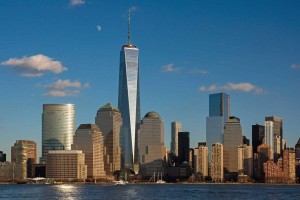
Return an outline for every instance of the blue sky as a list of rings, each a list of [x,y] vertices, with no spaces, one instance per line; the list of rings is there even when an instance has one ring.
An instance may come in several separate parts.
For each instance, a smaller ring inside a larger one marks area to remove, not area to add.
[[[184,131],[191,131],[191,146],[195,147],[198,141],[205,141],[205,119],[208,114],[208,94],[218,92],[227,92],[231,98],[231,114],[240,118],[244,135],[251,139],[251,124],[263,124],[265,116],[275,115],[283,118],[284,136],[287,140],[288,146],[294,146],[299,137],[300,109],[299,105],[300,89],[300,2],[296,0],[284,1],[270,0],[248,1],[244,0],[234,1],[174,1],[170,0],[134,1],[59,0],[61,1],[15,0],[9,1],[1,0],[0,5],[0,110],[0,148],[10,156],[10,147],[18,138],[37,141],[39,154],[41,150],[41,123],[42,103],[74,103],[76,107],[76,127],[83,123],[93,123],[98,108],[109,102],[117,106],[119,54],[122,45],[127,42],[127,9],[132,9],[131,41],[140,48],[140,80],[142,116],[153,110],[160,114],[165,123],[165,146],[170,147],[170,121],[182,121]]]

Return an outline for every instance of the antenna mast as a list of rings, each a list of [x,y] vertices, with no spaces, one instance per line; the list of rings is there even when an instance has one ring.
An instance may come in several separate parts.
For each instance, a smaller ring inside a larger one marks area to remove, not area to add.
[[[128,43],[130,46],[130,8],[128,11]]]

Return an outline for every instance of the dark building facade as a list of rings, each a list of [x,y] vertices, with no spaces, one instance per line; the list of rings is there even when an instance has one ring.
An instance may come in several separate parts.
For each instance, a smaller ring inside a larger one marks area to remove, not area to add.
[[[0,151],[0,162],[5,162],[6,160],[6,154],[2,151]]]
[[[245,136],[243,136],[243,144],[247,144],[245,145],[250,146],[250,140]]]
[[[183,163],[185,161],[189,163],[189,157],[190,141],[189,137],[190,133],[188,132],[179,132],[178,135],[178,154],[179,164]]]
[[[264,136],[265,129],[263,125],[255,124],[257,125],[252,125],[252,139],[253,153],[257,153],[257,147],[262,144]]]

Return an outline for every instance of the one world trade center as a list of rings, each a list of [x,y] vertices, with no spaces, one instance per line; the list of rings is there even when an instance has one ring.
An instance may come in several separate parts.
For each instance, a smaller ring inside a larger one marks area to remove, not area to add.
[[[121,130],[121,158],[122,168],[134,169],[134,164],[137,163],[138,154],[137,145],[137,136],[138,130],[140,126],[140,103],[139,80],[139,58],[138,60],[139,49],[135,45],[131,44],[130,39],[130,10],[128,16],[128,43],[122,46],[120,54],[119,82],[118,107],[122,115],[123,123]]]

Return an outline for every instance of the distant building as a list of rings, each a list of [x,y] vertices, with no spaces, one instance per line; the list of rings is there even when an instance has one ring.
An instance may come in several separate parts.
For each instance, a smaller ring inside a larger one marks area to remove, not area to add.
[[[185,160],[188,164],[189,162],[189,157],[190,141],[190,133],[188,132],[179,132],[178,135],[178,156],[179,164],[183,163]]]
[[[30,177],[32,167],[37,161],[37,146],[35,142],[34,141],[26,140],[17,140],[15,144],[11,148],[11,162],[15,163],[22,166],[22,179],[27,179],[25,178]]]
[[[212,157],[210,166],[210,170],[212,181],[217,182],[223,182],[224,177],[223,168],[223,145],[219,143],[217,143],[212,145]]]
[[[273,160],[274,160],[274,125],[273,121],[265,121],[265,129],[264,144],[268,145],[270,148],[270,159]]]
[[[104,165],[105,171],[107,175],[113,175],[114,172],[121,169],[121,145],[120,136],[121,138],[120,132],[122,124],[122,119],[120,111],[109,103],[102,107],[98,110],[97,115],[95,119],[95,122],[101,130],[104,137]]]
[[[257,162],[256,164],[257,168],[255,172],[255,179],[258,181],[264,181],[264,176],[265,178],[264,171],[264,163],[268,161],[269,160],[271,155],[270,146],[265,144],[263,144],[258,146],[258,159],[255,161]]]
[[[181,132],[182,130],[182,123],[177,121],[171,123],[171,151],[174,155],[178,156],[178,132]]]
[[[298,141],[295,146],[295,160],[296,164],[295,162],[296,172],[296,180],[298,184],[300,181],[300,139],[299,137]]]
[[[238,171],[239,175],[243,174],[246,175],[251,178],[253,177],[253,155],[252,146],[248,146],[245,144],[238,146]]]
[[[24,172],[24,166],[21,164],[17,164],[14,162],[0,162],[0,180],[3,181],[20,180],[24,180],[24,175],[23,170]]]
[[[75,104],[43,104],[42,123],[42,156],[39,161],[44,164],[46,156],[49,150],[71,150],[71,144],[73,144],[73,139],[75,132]]]
[[[225,180],[230,181],[236,181],[238,176],[238,147],[243,144],[242,132],[242,128],[240,124],[240,119],[236,117],[230,117],[228,121],[225,123],[224,134],[224,146],[223,144],[224,152],[224,176]]]
[[[162,173],[163,169],[164,145],[164,124],[159,114],[155,112],[148,112],[144,117],[141,124],[139,136],[139,143],[138,147],[139,151],[139,173],[144,177],[148,177],[152,176],[156,172]]]
[[[52,150],[54,151],[49,151],[47,155],[46,156],[46,177],[48,178],[61,179],[66,179],[70,180],[75,179],[83,180],[87,178],[87,165],[85,165],[85,155],[79,150]]]
[[[211,152],[212,144],[216,143],[220,143],[223,144],[223,136],[224,126],[228,119],[229,119],[230,113],[230,97],[228,94],[224,93],[217,93],[213,94],[209,94],[209,115],[206,119],[206,140],[209,151],[209,162],[211,157]]]
[[[0,162],[5,162],[6,160],[6,154],[2,151],[0,151]]]
[[[105,176],[103,157],[103,151],[104,147],[103,142],[103,136],[98,126],[94,124],[81,124],[76,131],[74,139],[74,143],[72,146],[72,150],[82,150],[82,151],[85,155],[85,165],[87,165],[87,177],[90,178],[94,178],[94,179]]]
[[[245,145],[250,146],[250,140],[245,136],[243,136],[243,144],[247,144]]]
[[[257,147],[262,144],[263,144],[263,140],[265,133],[265,127],[262,125],[255,124],[257,125],[252,125],[252,139],[253,153],[257,153]]]
[[[288,148],[284,150],[283,151],[283,162],[282,160],[283,167],[283,171],[285,174],[287,178],[287,182],[290,183],[294,183],[296,182],[296,178],[295,159],[295,149],[293,148]]]
[[[283,122],[282,118],[275,116],[267,116],[266,118],[265,116],[265,121],[272,121],[273,123],[273,129],[274,139],[275,137],[280,138],[281,142],[280,143],[280,149],[283,149],[282,138],[283,140]],[[273,150],[274,155],[275,153],[275,157],[280,157],[278,156],[282,155],[282,150],[281,153],[278,154],[280,155],[276,155],[278,153]]]
[[[194,169],[194,150],[195,149],[191,148],[189,150],[189,155],[188,162],[189,160],[188,164],[192,167],[190,168]]]
[[[201,145],[194,149],[194,171],[197,177],[197,174],[199,174],[201,179],[203,179],[200,181],[204,181],[204,178],[208,176],[208,147],[204,145]]]

